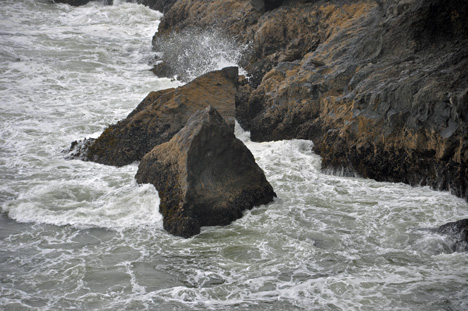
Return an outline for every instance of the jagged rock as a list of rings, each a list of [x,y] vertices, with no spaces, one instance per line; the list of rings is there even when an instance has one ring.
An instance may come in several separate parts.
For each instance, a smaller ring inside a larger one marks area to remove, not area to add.
[[[271,202],[276,195],[266,179],[262,170],[258,167],[252,154],[242,142],[235,137],[232,130],[217,111],[211,106],[204,110],[197,112],[188,120],[187,125],[168,142],[157,146],[142,159],[136,177],[138,183],[150,183],[155,186],[160,196],[160,211],[163,216],[164,228],[172,234],[184,237],[189,237],[199,233],[201,226],[207,226],[226,225],[241,217],[244,210]]]
[[[88,158],[88,151],[90,146],[95,142],[95,138],[88,138],[83,140],[73,141],[71,144],[70,149],[61,151],[66,154],[64,159],[76,159],[87,160]]]
[[[257,9],[263,5],[258,1],[251,1],[236,11],[236,18],[217,13],[236,6],[242,1],[230,0],[227,7],[223,1],[197,1],[179,0],[167,14],[167,19],[162,22],[162,34],[186,27],[218,25],[229,32],[240,43],[251,42],[252,52],[246,55],[242,64],[249,72],[252,91],[247,102],[238,101],[240,121],[243,127],[250,130],[252,139],[258,141],[300,138],[314,140],[314,150],[322,156],[324,169],[348,169],[362,176],[384,181],[404,182],[413,185],[428,185],[436,189],[447,190],[461,197],[468,199],[468,80],[468,2],[453,0],[323,1],[284,0],[270,11]],[[250,23],[246,17],[250,13],[253,17]]]
[[[181,87],[152,92],[124,119],[115,124],[110,126],[94,141],[81,149],[81,153],[76,153],[74,157],[109,165],[120,166],[129,164],[140,159],[155,146],[168,141],[181,129],[185,126],[188,119],[193,113],[210,105],[218,109],[220,113],[234,129],[235,115],[235,101],[238,79],[238,67],[228,67],[221,70],[208,73]]]
[[[462,220],[448,223],[439,227],[436,231],[440,234],[447,235],[451,242],[451,246],[453,250],[459,252],[464,251],[468,251],[468,219],[464,219]]]
[[[159,39],[191,29],[222,29],[222,32],[240,45],[248,45],[252,48],[244,54],[244,58],[239,64],[249,72],[249,81],[254,87],[259,84],[264,74],[274,67],[278,62],[299,59],[308,51],[315,48],[321,39],[326,37],[328,29],[316,27],[317,23],[326,23],[327,15],[315,16],[311,5],[307,4],[308,0],[254,0],[248,1],[242,0],[206,1],[178,0],[163,17],[158,27],[158,31],[153,38],[153,44],[157,51]]]

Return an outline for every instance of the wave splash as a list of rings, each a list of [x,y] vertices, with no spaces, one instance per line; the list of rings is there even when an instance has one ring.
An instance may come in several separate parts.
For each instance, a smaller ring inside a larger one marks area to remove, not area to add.
[[[226,35],[222,31],[215,29],[209,29],[192,28],[185,29],[177,33],[173,33],[162,37],[155,37],[153,41],[153,47],[158,53],[157,65],[155,67],[155,74],[162,76],[175,77],[176,79],[187,82],[205,73],[231,66],[238,66],[241,58],[248,49],[248,45],[240,45],[233,39]]]

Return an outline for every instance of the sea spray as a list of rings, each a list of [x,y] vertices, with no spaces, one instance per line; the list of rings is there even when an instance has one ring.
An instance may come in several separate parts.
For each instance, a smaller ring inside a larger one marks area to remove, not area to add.
[[[238,66],[242,56],[248,49],[248,45],[241,45],[236,42],[234,38],[228,36],[218,29],[212,28],[207,29],[195,28],[187,28],[177,33],[172,33],[166,36],[155,37],[153,43],[153,47],[160,57],[157,60],[156,73],[162,75],[176,78],[183,81],[187,82],[205,73],[231,66]]]
[[[74,140],[102,132],[106,125],[124,118],[150,91],[177,86],[168,79],[154,78],[146,61],[152,54],[150,45],[160,14],[132,2],[110,7],[94,2],[78,8],[30,0],[3,0],[0,9],[0,205],[0,310],[162,310],[282,310],[413,311],[468,311],[468,255],[452,252],[444,237],[419,228],[435,228],[447,222],[468,217],[468,203],[445,192],[394,183],[383,183],[357,178],[326,175],[320,171],[320,157],[312,152],[312,142],[301,140],[254,143],[246,132],[236,131],[251,151],[279,196],[272,205],[255,208],[227,227],[205,227],[201,234],[191,239],[181,239],[165,233],[157,208],[157,192],[150,186],[138,186],[135,181],[136,165],[117,168],[76,160],[64,160],[60,151]]]

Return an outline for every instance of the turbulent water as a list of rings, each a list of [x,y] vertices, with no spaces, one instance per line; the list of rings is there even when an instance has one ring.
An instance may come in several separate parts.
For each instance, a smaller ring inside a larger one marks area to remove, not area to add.
[[[450,242],[427,229],[468,216],[468,203],[449,194],[419,187],[327,175],[320,172],[320,158],[311,151],[312,142],[298,140],[263,143],[251,143],[247,133],[237,129],[237,134],[252,151],[279,196],[273,204],[255,208],[230,226],[203,228],[201,234],[190,239],[174,237],[163,231],[156,190],[150,185],[137,185],[134,178],[138,165],[117,168],[76,160],[65,160],[62,151],[74,140],[97,135],[109,124],[125,117],[150,91],[176,86],[176,82],[156,78],[149,71],[152,58],[151,39],[161,15],[141,5],[128,3],[112,6],[92,3],[80,8],[31,0],[0,0],[0,251],[0,310],[394,310],[468,310],[468,254],[452,252]]]

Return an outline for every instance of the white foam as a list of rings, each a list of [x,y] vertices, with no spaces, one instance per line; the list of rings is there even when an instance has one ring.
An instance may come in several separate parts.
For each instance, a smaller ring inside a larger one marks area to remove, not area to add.
[[[152,75],[148,61],[151,57],[151,38],[158,25],[161,14],[141,5],[126,3],[114,7],[95,2],[76,8],[65,5],[56,5],[26,1],[22,5],[42,6],[42,10],[21,9],[21,4],[7,16],[0,22],[6,34],[1,36],[2,75],[0,79],[0,98],[3,103],[13,103],[9,105],[2,105],[0,138],[2,146],[2,181],[1,192],[18,194],[15,199],[0,203],[3,211],[18,222],[32,222],[82,227],[124,228],[160,223],[157,194],[152,186],[137,186],[133,178],[136,168],[119,170],[88,163],[77,163],[63,160],[61,150],[67,148],[72,141],[87,136],[97,136],[107,125],[123,118],[151,91],[177,85],[167,79],[157,79]],[[44,14],[44,9],[53,9],[53,19]],[[108,182],[110,171],[120,181]],[[30,21],[39,22],[38,27]]]
[[[119,168],[75,160],[66,161],[61,152],[74,140],[99,135],[106,126],[123,118],[151,91],[179,85],[167,79],[157,79],[150,73],[151,39],[160,14],[137,4],[125,3],[115,6],[105,6],[96,2],[77,8],[62,4],[25,0],[5,2],[0,11],[0,207],[11,219],[1,216],[0,268],[3,273],[0,308],[45,310],[71,308],[112,310],[129,309],[176,309],[289,310],[294,309],[347,310],[415,310],[466,309],[468,298],[466,286],[468,260],[466,255],[448,252],[445,239],[425,229],[468,216],[468,203],[447,193],[436,192],[427,188],[322,174],[320,157],[313,153],[311,141],[298,140],[258,143],[250,141],[250,134],[237,127],[236,134],[250,149],[278,195],[273,203],[253,209],[229,226],[203,228],[201,234],[190,239],[175,238],[163,231],[157,193],[152,185],[137,185],[134,179],[136,164]]]

